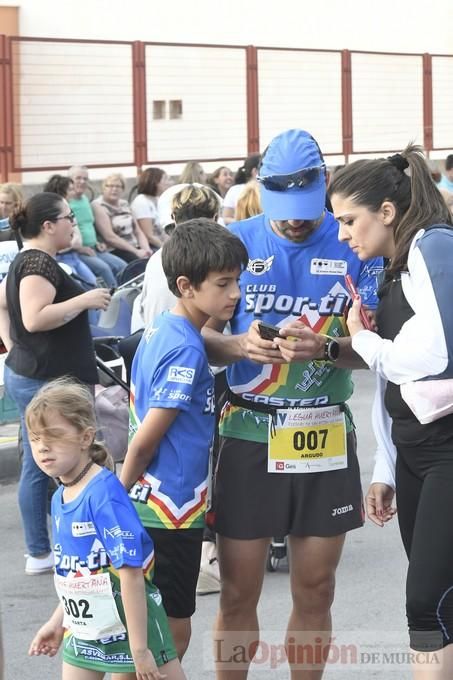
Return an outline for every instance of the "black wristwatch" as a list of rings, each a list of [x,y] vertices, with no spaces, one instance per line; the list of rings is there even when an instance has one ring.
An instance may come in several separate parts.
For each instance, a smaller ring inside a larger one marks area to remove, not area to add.
[[[324,361],[336,362],[339,357],[340,349],[340,345],[335,339],[331,338],[327,338],[324,347]]]

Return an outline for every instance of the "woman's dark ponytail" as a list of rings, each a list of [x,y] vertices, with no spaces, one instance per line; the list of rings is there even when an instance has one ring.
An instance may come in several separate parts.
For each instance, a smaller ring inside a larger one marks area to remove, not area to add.
[[[56,221],[61,213],[63,200],[61,196],[52,192],[41,192],[31,197],[23,208],[19,208],[10,219],[11,229],[23,239],[29,239],[37,237],[40,234],[42,226],[45,221]]]

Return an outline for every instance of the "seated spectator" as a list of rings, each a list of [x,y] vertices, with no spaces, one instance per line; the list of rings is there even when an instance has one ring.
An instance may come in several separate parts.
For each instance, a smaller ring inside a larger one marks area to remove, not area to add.
[[[193,184],[197,183],[202,184],[206,184],[207,177],[205,172],[199,162],[194,161],[190,161],[186,163],[186,164],[179,178],[178,183],[181,184]]]
[[[137,185],[132,190],[130,196],[137,190],[137,195],[131,203],[132,214],[137,221],[138,225],[145,235],[151,247],[154,251],[160,248],[167,238],[160,223],[157,206],[159,196],[171,185],[171,181],[165,171],[159,168],[151,167],[143,171],[139,178]]]
[[[224,166],[220,166],[210,175],[208,179],[207,184],[217,192],[221,196],[222,200],[226,195],[229,189],[233,183],[233,175],[231,171],[228,167]]]
[[[444,189],[452,193],[453,193],[453,154],[449,154],[446,158],[445,163],[445,172],[443,173],[438,186],[439,189]]]
[[[77,222],[82,238],[82,246],[77,248],[80,258],[96,276],[102,278],[108,287],[115,287],[117,283],[117,277],[123,270],[125,266],[124,260],[108,252],[106,245],[98,240],[94,222],[94,215],[88,198],[85,194],[88,183],[88,169],[83,166],[72,166],[67,173],[74,183],[74,196],[68,201]]]
[[[96,278],[94,274],[84,262],[80,258],[77,249],[82,248],[82,239],[80,231],[76,222],[73,222],[73,234],[70,247],[57,253],[56,258],[58,262],[68,265],[71,269],[73,275],[75,274],[82,286],[87,289],[96,287]],[[71,178],[58,174],[54,174],[49,178],[42,191],[55,193],[63,197],[68,201],[74,196],[74,183]]]
[[[148,258],[151,254],[148,242],[143,232],[138,226],[133,216],[128,201],[121,197],[125,189],[125,180],[121,174],[115,173],[108,176],[104,181],[102,187],[102,194],[91,203],[95,219],[96,230],[108,247],[110,252],[128,262],[141,258]]]
[[[259,214],[262,212],[260,197],[260,192],[258,183],[254,178],[244,186],[236,204],[234,219],[236,221],[244,220]]]
[[[238,170],[234,178],[234,184],[229,189],[225,197],[223,205],[223,219],[226,226],[236,220],[235,211],[238,199],[242,193],[247,183],[256,177],[261,158],[261,154],[252,154],[245,160],[243,165]]]
[[[21,208],[24,202],[23,194],[19,185],[14,183],[7,183],[0,185],[0,242],[14,239],[10,225],[9,219],[15,211]]]

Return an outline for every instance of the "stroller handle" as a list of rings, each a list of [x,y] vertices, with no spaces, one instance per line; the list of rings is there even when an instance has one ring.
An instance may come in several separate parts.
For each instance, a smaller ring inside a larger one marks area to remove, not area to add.
[[[126,382],[125,382],[115,374],[115,373],[103,360],[96,356],[96,363],[99,369],[111,378],[115,383],[121,387],[126,390],[127,394],[130,394],[130,389]]]

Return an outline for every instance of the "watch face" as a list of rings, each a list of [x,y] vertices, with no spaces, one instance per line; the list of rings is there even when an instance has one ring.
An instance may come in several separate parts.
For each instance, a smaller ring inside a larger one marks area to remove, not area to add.
[[[327,352],[330,360],[335,361],[338,359],[339,355],[340,347],[339,343],[335,340],[331,340],[328,344],[327,348]]]

